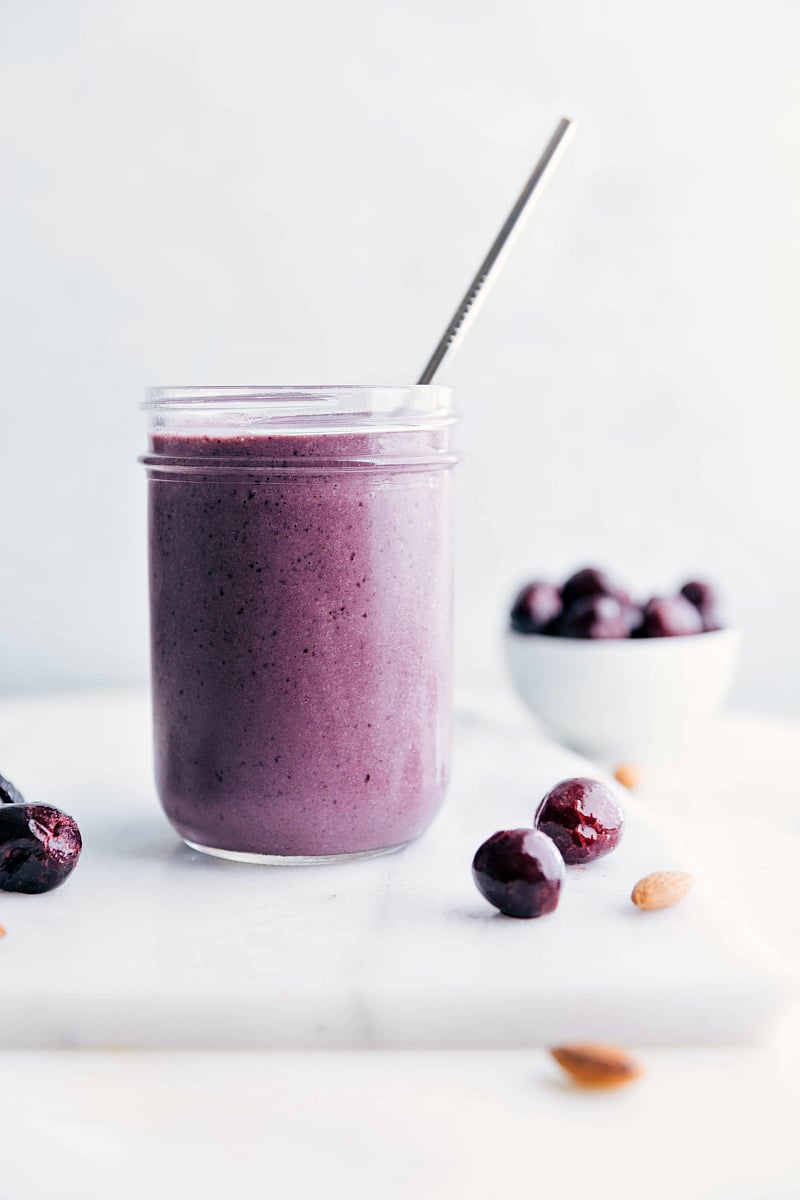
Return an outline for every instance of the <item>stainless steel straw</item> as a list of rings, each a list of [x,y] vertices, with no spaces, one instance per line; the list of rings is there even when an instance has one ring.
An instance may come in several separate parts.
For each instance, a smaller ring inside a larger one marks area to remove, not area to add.
[[[499,273],[501,265],[511,245],[512,235],[519,232],[523,224],[523,218],[531,212],[534,206],[534,199],[540,196],[546,179],[552,174],[552,170],[566,145],[568,131],[574,132],[574,125],[569,118],[561,118],[549,141],[454,314],[445,332],[418,380],[419,385],[430,383],[448,351],[452,352],[461,340]]]

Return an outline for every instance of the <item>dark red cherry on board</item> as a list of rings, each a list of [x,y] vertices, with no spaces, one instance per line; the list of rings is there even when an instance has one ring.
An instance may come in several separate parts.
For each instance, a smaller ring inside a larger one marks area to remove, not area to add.
[[[41,893],[49,891],[61,885],[74,869],[82,849],[81,835],[73,818],[53,807],[42,805],[7,803],[0,806],[0,890],[12,892]]]
[[[562,607],[559,589],[553,585],[544,581],[534,581],[522,588],[518,594],[511,609],[511,626],[519,633],[537,633],[542,631],[560,614]]]
[[[474,857],[472,868],[474,881],[481,894],[505,915],[518,918],[536,918],[555,911],[565,875],[564,861],[555,844],[542,832],[527,827],[497,832],[480,846]]]
[[[0,775],[0,804],[20,804],[25,803],[24,798],[20,792],[11,781]]]
[[[539,804],[534,819],[535,827],[554,841],[567,865],[591,862],[614,850],[620,841],[624,826],[624,812],[614,793],[600,781],[584,777],[565,779],[551,789]]]

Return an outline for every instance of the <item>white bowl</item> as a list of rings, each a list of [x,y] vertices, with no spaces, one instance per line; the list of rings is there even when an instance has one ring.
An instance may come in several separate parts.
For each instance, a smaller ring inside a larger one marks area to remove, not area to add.
[[[675,756],[687,742],[701,733],[705,724],[727,697],[737,667],[740,632],[728,628],[698,635],[647,639],[584,640],[521,634],[509,629],[506,635],[507,661],[515,687],[527,706],[560,741],[590,757],[611,762],[665,760]]]

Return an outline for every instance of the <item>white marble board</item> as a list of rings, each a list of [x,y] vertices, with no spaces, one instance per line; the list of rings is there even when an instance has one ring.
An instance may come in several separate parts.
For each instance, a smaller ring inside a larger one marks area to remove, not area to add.
[[[626,798],[628,829],[619,851],[591,867],[571,869],[557,914],[540,920],[520,921],[497,916],[473,887],[469,866],[476,846],[498,828],[529,824],[535,802],[557,779],[594,770],[570,753],[536,737],[523,718],[507,717],[503,699],[458,714],[454,779],[446,808],[425,837],[401,854],[342,866],[271,868],[226,863],[191,852],[178,841],[160,813],[151,783],[149,712],[144,691],[7,700],[0,703],[0,768],[34,799],[59,805],[77,817],[86,847],[73,877],[59,890],[39,898],[0,893],[0,1007],[0,1044],[7,1046],[339,1046],[551,1044],[581,1038],[670,1045],[752,1040],[770,1024],[792,987],[734,914],[707,892],[701,877],[680,907],[643,914],[628,901],[632,883],[651,869],[697,867]]]

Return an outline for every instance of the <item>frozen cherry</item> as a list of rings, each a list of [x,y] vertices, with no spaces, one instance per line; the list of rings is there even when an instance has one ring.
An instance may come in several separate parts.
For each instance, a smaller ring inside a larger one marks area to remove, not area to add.
[[[556,846],[544,833],[527,828],[497,832],[480,846],[474,858],[472,868],[474,881],[481,894],[505,915],[520,918],[536,918],[555,910],[565,874],[564,862]]]
[[[618,599],[607,595],[594,595],[575,601],[564,614],[558,625],[558,631],[564,638],[605,639],[627,638],[631,631],[631,621],[630,606],[623,603]]]
[[[634,602],[623,605],[625,621],[628,629],[629,636],[637,636],[637,631],[643,623],[644,617],[644,613],[642,607]]]
[[[586,567],[576,572],[568,578],[563,586],[561,594],[564,607],[568,608],[578,600],[590,596],[611,596],[624,603],[629,601],[629,595],[614,583],[606,573],[596,568]]]
[[[521,589],[514,602],[511,612],[511,625],[517,631],[523,633],[537,633],[543,631],[561,611],[562,607],[559,590],[553,585],[543,581],[534,581]]]
[[[0,775],[0,803],[5,804],[21,804],[25,803],[23,796],[11,781]]]
[[[644,605],[642,626],[635,632],[637,636],[646,638],[691,635],[703,632],[703,620],[697,608],[682,595],[672,597],[651,599]]]
[[[73,818],[50,806],[11,803],[0,807],[0,890],[27,893],[40,893],[50,891],[63,883],[74,868],[81,852],[82,842],[78,827]]]
[[[708,583],[697,580],[686,582],[679,591],[699,612],[702,619],[704,632],[718,630],[721,626],[716,613],[717,605],[717,598],[714,590]]]
[[[566,864],[576,864],[590,862],[614,850],[620,841],[624,824],[624,816],[620,803],[610,789],[600,782],[591,778],[577,777],[562,781],[549,791],[539,805],[533,823],[556,844]]]

